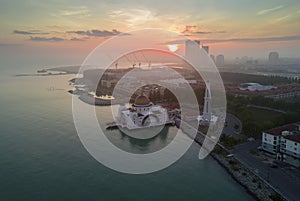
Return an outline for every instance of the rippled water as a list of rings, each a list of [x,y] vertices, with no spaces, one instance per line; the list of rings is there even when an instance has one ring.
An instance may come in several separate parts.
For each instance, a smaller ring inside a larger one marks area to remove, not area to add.
[[[72,75],[41,77],[13,77],[10,73],[0,75],[0,91],[1,95],[0,102],[0,188],[0,200],[115,200],[130,201],[139,200],[224,200],[253,200],[214,160],[209,157],[204,160],[198,160],[199,145],[194,144],[186,154],[177,162],[168,168],[158,172],[146,175],[129,175],[116,172],[105,167],[93,159],[83,147],[76,133],[72,118],[71,101],[71,95],[67,93],[69,87],[67,80],[72,78]],[[174,134],[175,128],[171,128],[151,142],[145,143],[131,139],[123,135],[117,130],[109,131],[111,140],[116,144],[132,152],[141,152],[163,146],[169,142]],[[96,109],[105,112],[110,108],[105,107]]]

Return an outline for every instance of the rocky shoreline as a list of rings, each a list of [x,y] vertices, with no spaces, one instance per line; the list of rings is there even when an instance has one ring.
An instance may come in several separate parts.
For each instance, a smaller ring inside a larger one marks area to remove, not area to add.
[[[245,188],[248,193],[254,198],[259,201],[285,200],[285,199],[271,188],[267,183],[256,175],[250,170],[242,164],[237,160],[232,157],[231,158],[227,158],[223,156],[220,154],[215,153],[211,153],[211,156],[228,172],[235,181]]]
[[[285,201],[284,197],[277,192],[263,179],[257,175],[251,170],[243,164],[232,155],[230,155],[228,151],[224,147],[216,146],[213,152],[210,153],[213,159],[215,159],[219,165],[221,165],[236,182],[242,186],[255,200],[260,201]],[[187,132],[183,132],[190,137],[194,139],[195,142],[202,146],[204,136],[197,134],[196,136],[192,136]]]

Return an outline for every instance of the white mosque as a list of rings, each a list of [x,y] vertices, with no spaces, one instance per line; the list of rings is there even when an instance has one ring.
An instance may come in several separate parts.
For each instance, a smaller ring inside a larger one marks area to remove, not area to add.
[[[157,105],[153,105],[153,104],[145,95],[141,95],[136,98],[134,103],[132,104],[130,108],[126,108],[125,106],[120,106],[118,114],[116,120],[117,125],[130,130],[134,129],[143,128],[147,128],[155,126],[165,125],[168,121],[168,117],[167,110]]]

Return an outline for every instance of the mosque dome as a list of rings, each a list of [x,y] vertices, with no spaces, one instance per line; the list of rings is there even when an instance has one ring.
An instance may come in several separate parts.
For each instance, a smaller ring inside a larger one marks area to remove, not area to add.
[[[145,96],[143,95],[138,96],[135,100],[134,105],[134,106],[139,107],[139,106],[142,107],[149,106],[151,105],[151,101]]]

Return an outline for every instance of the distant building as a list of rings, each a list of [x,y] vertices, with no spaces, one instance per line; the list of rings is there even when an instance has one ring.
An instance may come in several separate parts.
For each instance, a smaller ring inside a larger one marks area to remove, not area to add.
[[[210,56],[214,63],[215,63],[215,56],[214,55],[210,55]]]
[[[202,47],[209,55],[209,46],[202,46]]]
[[[279,64],[279,53],[277,52],[270,52],[269,55],[269,64],[270,64],[274,65]]]
[[[278,88],[277,87],[269,85],[262,85],[258,83],[242,83],[241,85],[240,83],[239,89],[243,91],[247,90],[250,91],[265,91],[270,90]]]
[[[196,55],[194,55],[196,51],[195,52],[195,48],[200,48],[200,41],[198,40],[192,41],[194,40],[186,40],[185,43],[185,55],[187,59],[191,58]]]
[[[173,86],[180,87],[184,87],[184,88],[188,85],[193,86],[191,87],[195,86],[194,87],[198,85],[197,80],[188,80],[181,78],[173,78],[175,79],[170,79],[160,80],[160,82],[161,82],[165,84],[166,84],[166,86],[170,85],[170,87]]]
[[[243,64],[247,64],[246,63],[248,60],[248,56],[244,56],[242,57],[240,62]]]
[[[283,126],[271,129],[263,132],[262,135],[262,147],[263,151],[273,158],[286,163],[293,165],[293,166],[300,167],[300,122],[289,124]]]
[[[219,67],[223,67],[225,62],[225,60],[224,55],[218,55],[216,58],[216,66]]]
[[[114,79],[111,80],[107,79],[103,79],[101,80],[100,80],[102,88],[103,87],[110,88],[114,88],[118,82],[118,80]]]
[[[286,91],[288,92],[282,91],[284,92],[280,92],[275,94],[265,95],[266,98],[281,99],[289,99],[293,98],[300,97],[300,91]]]

